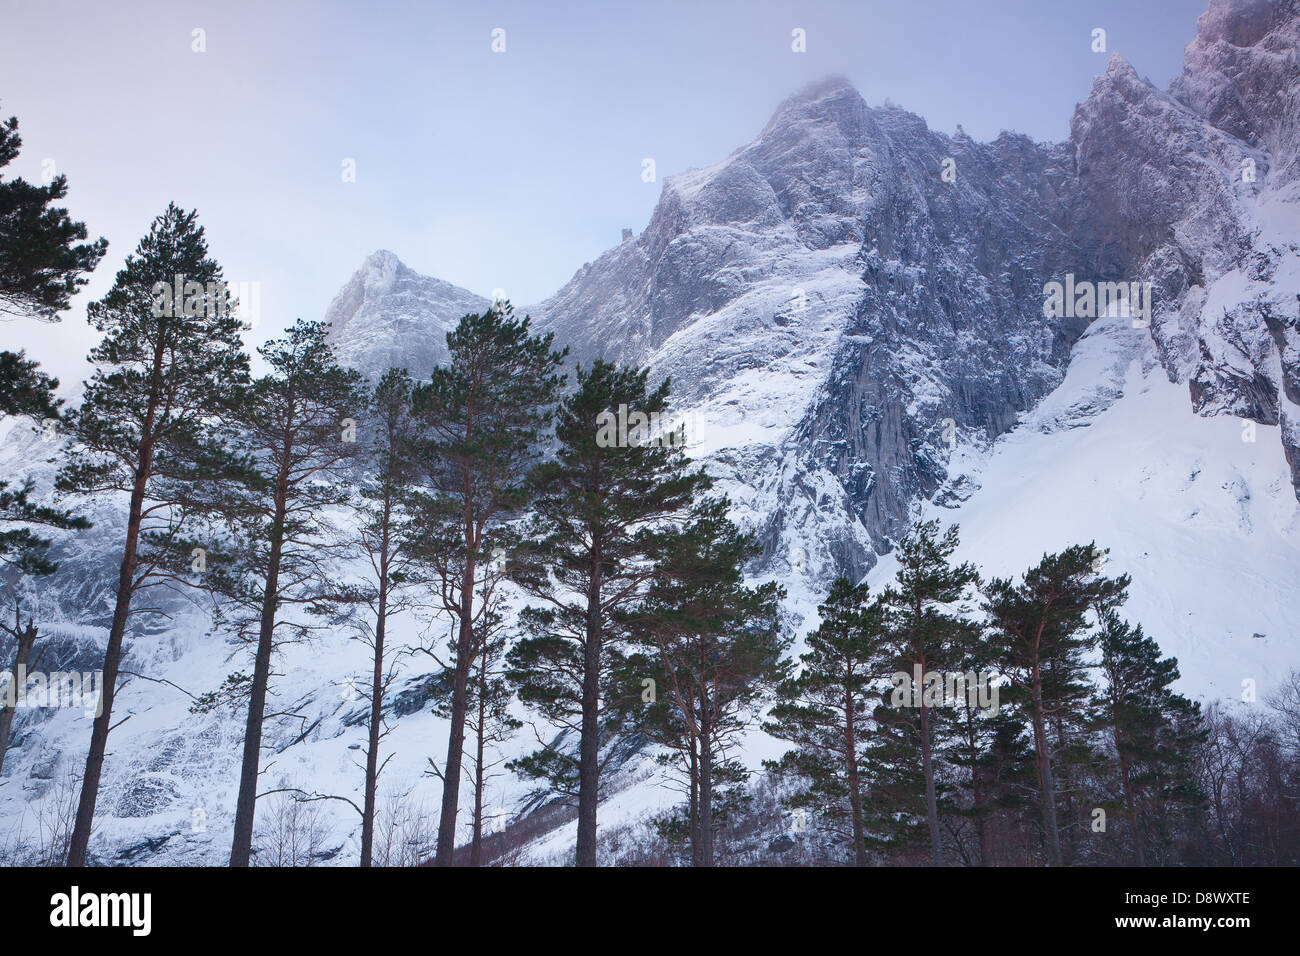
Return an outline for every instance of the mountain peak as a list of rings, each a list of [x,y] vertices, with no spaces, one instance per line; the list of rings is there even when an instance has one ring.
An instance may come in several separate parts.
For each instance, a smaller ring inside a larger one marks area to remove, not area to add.
[[[392,272],[399,268],[405,268],[405,265],[397,255],[388,249],[378,249],[364,259],[358,271],[365,272],[373,271]]]
[[[842,74],[832,73],[806,84],[787,98],[787,102],[803,100],[809,101],[836,96],[846,93],[857,93],[856,89],[850,80]]]
[[[783,135],[786,131],[814,124],[834,124],[846,133],[860,129],[865,121],[869,109],[864,99],[848,79],[839,74],[832,74],[804,86],[780,104],[760,135],[760,140],[772,134]]]
[[[865,103],[853,84],[841,74],[831,74],[807,84],[785,99],[776,111],[774,119],[792,112],[829,111],[845,104],[856,105]]]
[[[393,252],[382,248],[366,257],[328,307],[325,318],[331,325],[330,340],[341,363],[358,369],[376,381],[389,367],[405,367],[418,376],[426,375],[434,366],[446,360],[445,335],[463,315],[482,311],[488,300],[443,280],[423,275],[405,265]]]
[[[1072,131],[1082,115],[1094,114],[1101,110],[1111,110],[1116,103],[1138,103],[1153,95],[1162,96],[1161,92],[1140,76],[1128,60],[1120,52],[1112,52],[1105,70],[1096,76],[1087,100],[1077,105],[1072,123]],[[1078,140],[1077,132],[1072,134],[1072,138]]]
[[[1116,51],[1111,53],[1107,63],[1106,74],[1112,76],[1128,76],[1137,77],[1136,71],[1131,64],[1122,53]]]

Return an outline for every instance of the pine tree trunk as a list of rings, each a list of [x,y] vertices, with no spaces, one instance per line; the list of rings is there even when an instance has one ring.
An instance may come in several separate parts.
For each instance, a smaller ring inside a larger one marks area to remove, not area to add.
[[[435,866],[453,866],[468,702],[467,694],[473,650],[473,612],[477,549],[482,544],[471,501],[466,498],[462,518],[464,530],[465,560],[461,581],[458,639],[453,682],[449,734],[443,781],[443,794],[435,859]]]
[[[470,865],[479,868],[482,864],[483,801],[485,774],[484,769],[486,702],[487,685],[486,678],[487,662],[485,658],[480,665],[478,696],[478,721],[476,729],[475,802]]]
[[[700,865],[704,867],[714,867],[712,796],[713,789],[712,770],[712,724],[707,689],[702,692],[702,705],[700,717],[700,790],[699,801],[701,861]]]
[[[689,770],[690,786],[688,832],[691,849],[691,865],[697,867],[702,865],[700,832],[699,791],[699,763],[696,740],[692,735],[690,739]]]
[[[863,867],[867,865],[864,830],[862,797],[860,789],[859,767],[856,750],[856,738],[855,713],[851,689],[846,682],[845,703],[846,722],[845,727],[845,752],[850,804],[855,866]]]
[[[592,587],[589,594],[586,634],[585,638],[579,774],[578,827],[577,833],[576,864],[580,867],[593,867],[597,865],[596,843],[599,760],[599,727],[601,651],[600,576],[598,570],[593,573]]]
[[[973,726],[974,717],[967,711],[967,719],[969,736],[967,753],[971,769],[971,781],[973,808],[980,858],[980,866],[989,866],[991,858],[988,821],[985,811],[987,800],[983,785],[983,773],[978,765],[979,753],[977,733]]]
[[[1075,808],[1073,796],[1073,783],[1071,779],[1068,744],[1063,725],[1058,715],[1051,722],[1057,741],[1057,751],[1062,757],[1059,767],[1060,780],[1056,780],[1054,775],[1054,785],[1061,798],[1061,809],[1067,822],[1072,825],[1075,819]],[[1073,826],[1068,824],[1062,836],[1062,865],[1072,865],[1076,857],[1075,832]]]
[[[113,618],[105,654],[101,691],[102,707],[94,721],[75,823],[69,844],[67,867],[85,867],[110,726],[125,631],[133,595],[134,576],[147,480],[152,467],[152,442],[142,445],[141,464],[137,470],[128,511],[128,521]]]
[[[382,719],[383,666],[388,594],[388,515],[386,506],[381,547],[378,606],[375,634],[374,659],[371,690],[371,707],[364,797],[360,863],[361,867],[372,867],[374,826],[376,807],[378,764],[377,760]]]
[[[1142,834],[1138,828],[1137,811],[1131,784],[1131,768],[1124,752],[1123,740],[1117,722],[1113,728],[1113,736],[1120,768],[1122,792],[1126,814],[1133,836],[1136,859],[1136,865],[1142,867],[1146,866],[1145,849]]]
[[[30,659],[30,654],[39,633],[37,627],[29,621],[27,628],[22,627],[19,612],[15,614],[15,635],[17,646],[14,660],[10,673],[10,681],[14,684],[15,706],[10,707],[0,702],[0,772],[2,772],[9,741],[12,723],[18,705],[19,695],[24,694],[25,688],[17,685],[19,671],[25,672]]]
[[[1055,788],[1043,711],[1041,676],[1035,667],[1033,682],[1033,711],[1032,718],[1045,832],[1047,839],[1048,865],[1058,867],[1062,865],[1062,856],[1056,811]]]
[[[923,770],[925,783],[928,827],[931,841],[931,864],[935,866],[943,866],[943,859],[938,814],[936,785],[932,749],[930,708],[925,705],[924,693],[921,698],[920,715],[920,732]],[[923,659],[921,671],[925,674],[925,663]]]
[[[275,513],[262,608],[258,641],[248,711],[230,862],[230,867],[246,867],[250,866],[263,724],[274,639],[275,619],[279,601],[278,582],[283,544],[287,491],[283,472],[277,482]]]
[[[463,581],[461,611],[453,685],[451,716],[447,754],[444,770],[443,793],[435,866],[449,866],[453,865],[467,709],[468,670],[473,649],[472,599],[473,563],[468,560]]]

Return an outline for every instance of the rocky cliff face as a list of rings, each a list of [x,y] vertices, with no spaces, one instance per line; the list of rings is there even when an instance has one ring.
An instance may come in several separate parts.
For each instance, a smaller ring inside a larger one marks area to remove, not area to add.
[[[1042,284],[1073,259],[1074,244],[1065,231],[1070,152],[1006,134],[990,145],[930,131],[922,119],[899,109],[871,109],[844,79],[833,77],[800,92],[783,104],[756,140],[714,167],[671,178],[646,231],[585,268],[558,294],[530,311],[583,359],[598,356],[645,365],[670,377],[698,447],[765,544],[770,566],[823,578],[832,571],[864,572],[890,544],[914,498],[934,494],[946,480],[946,450],[961,436],[988,442],[1058,382],[1071,345],[1087,323],[1044,319],[1041,303]]]
[[[1300,311],[1300,192],[1296,176],[1296,128],[1300,90],[1300,6],[1290,1],[1215,0],[1199,22],[1198,36],[1187,48],[1185,68],[1166,94],[1154,89],[1117,55],[1072,119],[1071,129],[1077,175],[1074,231],[1100,273],[1139,276],[1155,288],[1151,333],[1170,381],[1186,383],[1192,407],[1202,415],[1227,415],[1280,428],[1283,449],[1300,495],[1300,424],[1297,316]]]
[[[1199,18],[1196,38],[1186,48],[1184,73],[1170,86],[1173,96],[1207,122],[1271,157],[1273,185],[1286,185],[1300,176],[1300,33],[1300,6],[1293,0],[1212,0],[1206,13]]]
[[[869,107],[845,79],[831,76],[787,99],[754,141],[714,166],[669,178],[647,228],[586,266],[551,298],[527,310],[583,363],[600,356],[669,376],[696,455],[709,461],[744,522],[763,538],[767,568],[824,582],[834,572],[863,573],[889,548],[917,500],[961,501],[975,480],[951,464],[959,447],[987,447],[1061,382],[1073,347],[1093,317],[1044,315],[1044,284],[1053,281],[1151,283],[1150,335],[1169,380],[1186,385],[1192,410],[1280,426],[1283,450],[1300,490],[1300,335],[1297,331],[1297,118],[1300,114],[1297,0],[1214,0],[1187,49],[1185,70],[1166,93],[1151,86],[1117,53],[1074,114],[1068,143],[1042,145],[1008,133],[988,144],[940,133],[903,109]],[[374,255],[329,309],[341,356],[373,375],[397,361],[423,372],[442,356],[444,330],[486,301],[406,269],[388,253]]]
[[[1297,413],[1296,196],[1297,8],[1293,1],[1214,0],[1187,52],[1186,68],[1169,93],[1156,90],[1116,54],[1072,119],[1070,141],[1048,146],[1006,133],[987,145],[929,130],[922,119],[899,109],[870,109],[845,81],[832,77],[787,100],[755,141],[715,166],[670,179],[647,230],[586,267],[534,313],[579,355],[646,364],[672,380],[705,455],[763,540],[774,571],[862,573],[889,547],[917,499],[961,500],[973,480],[949,466],[963,442],[985,447],[1058,384],[1090,316],[1044,317],[1044,284],[1069,274],[1088,282],[1151,283],[1150,333],[1170,381],[1186,384],[1192,409],[1281,427],[1284,451],[1300,489]]]

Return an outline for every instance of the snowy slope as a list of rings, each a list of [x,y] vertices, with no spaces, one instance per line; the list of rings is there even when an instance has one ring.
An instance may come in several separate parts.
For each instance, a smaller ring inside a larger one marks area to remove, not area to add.
[[[1254,442],[1243,441],[1246,430],[1237,418],[1195,416],[1187,406],[1186,392],[1163,374],[1148,336],[1123,317],[1099,320],[1078,345],[1064,383],[986,454],[969,456],[970,476],[980,488],[953,509],[927,503],[922,514],[961,525],[962,558],[976,561],[988,576],[1016,576],[1045,554],[1091,540],[1110,551],[1104,573],[1131,575],[1130,599],[1122,612],[1156,638],[1164,652],[1179,658],[1183,691],[1205,699],[1240,697],[1243,679],[1255,679],[1261,695],[1300,660],[1300,516],[1276,427],[1254,426]],[[867,578],[872,587],[883,586],[898,568],[887,555]]]

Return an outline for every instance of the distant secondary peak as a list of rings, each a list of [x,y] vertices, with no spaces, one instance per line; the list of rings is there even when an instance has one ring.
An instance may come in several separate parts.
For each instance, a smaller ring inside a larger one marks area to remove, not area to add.
[[[1120,53],[1118,51],[1111,53],[1107,64],[1106,75],[1110,76],[1139,78],[1136,71],[1128,60]]]
[[[391,269],[404,265],[396,254],[386,249],[379,249],[369,255],[364,261],[363,266]]]
[[[804,86],[791,96],[789,101],[807,101],[826,98],[847,92],[857,93],[856,89],[849,79],[841,74],[830,74]]]
[[[867,104],[851,82],[842,75],[833,74],[806,85],[782,102],[767,125],[764,133],[809,120],[829,120],[839,124],[856,125],[867,111]]]

